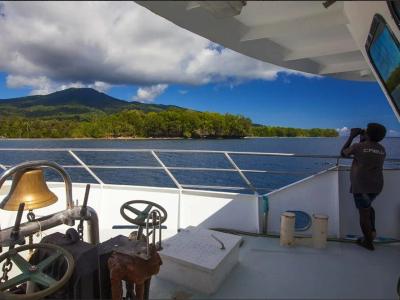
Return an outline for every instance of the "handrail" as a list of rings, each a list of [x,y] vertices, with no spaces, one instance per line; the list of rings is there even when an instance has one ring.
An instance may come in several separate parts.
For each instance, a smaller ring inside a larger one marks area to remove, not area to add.
[[[305,154],[292,153],[274,152],[262,152],[240,151],[213,150],[209,150],[179,149],[168,149],[146,148],[141,149],[119,148],[0,148],[0,151],[28,151],[51,152],[62,152],[66,151],[81,152],[150,152],[152,151],[160,153],[201,153],[218,154],[222,154],[226,153],[236,155],[248,155],[271,156],[297,157],[304,158],[314,158],[337,159],[352,159],[336,155]],[[400,158],[386,158],[385,161],[389,161],[400,162]]]
[[[301,172],[291,171],[280,171],[253,169],[241,169],[234,160],[235,155],[279,157],[296,158],[310,158],[335,160],[335,162],[327,163],[327,166],[339,166],[340,160],[349,158],[333,155],[298,154],[294,153],[260,152],[250,152],[214,150],[173,149],[144,149],[108,148],[0,148],[0,152],[4,151],[51,152],[66,152],[79,164],[73,165],[64,165],[63,168],[72,168],[85,169],[99,184],[104,185],[104,182],[98,177],[93,169],[121,169],[144,170],[161,170],[165,172],[179,190],[194,188],[208,188],[224,190],[252,190],[256,196],[259,190],[271,190],[271,188],[255,187],[247,177],[245,173],[260,173],[282,175],[309,175],[315,171],[305,171]],[[143,153],[149,153],[156,161],[159,166],[133,166],[101,165],[90,165],[85,163],[79,156],[79,152],[110,152]],[[231,172],[238,173],[246,187],[242,186],[217,186],[207,185],[181,184],[171,172],[173,170],[196,171]],[[189,167],[169,166],[165,165],[161,157],[156,153],[182,153],[221,154],[228,162],[231,167],[220,168],[204,167]],[[400,163],[400,159],[394,158],[387,158],[385,162],[393,162]],[[5,170],[12,166],[3,164],[0,160],[0,168]]]

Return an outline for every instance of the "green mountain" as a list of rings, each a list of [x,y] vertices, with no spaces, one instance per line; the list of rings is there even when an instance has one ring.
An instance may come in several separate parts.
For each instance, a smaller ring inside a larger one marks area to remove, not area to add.
[[[10,99],[0,99],[0,116],[17,116],[31,118],[35,118],[39,117],[43,119],[55,118],[60,119],[82,117],[96,113],[106,114],[115,113],[124,110],[138,110],[146,112],[158,112],[173,109],[185,109],[180,107],[170,105],[152,104],[145,104],[137,101],[129,102],[118,99],[90,88],[70,88],[64,90],[45,95],[30,96]]]

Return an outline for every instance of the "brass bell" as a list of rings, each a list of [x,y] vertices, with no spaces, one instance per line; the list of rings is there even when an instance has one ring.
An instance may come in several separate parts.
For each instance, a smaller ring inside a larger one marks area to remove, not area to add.
[[[58,198],[54,193],[50,191],[45,181],[43,171],[42,169],[30,169],[15,173],[10,191],[0,204],[1,209],[12,211],[17,211],[20,203],[25,202],[25,210],[31,210],[48,206],[57,202]]]

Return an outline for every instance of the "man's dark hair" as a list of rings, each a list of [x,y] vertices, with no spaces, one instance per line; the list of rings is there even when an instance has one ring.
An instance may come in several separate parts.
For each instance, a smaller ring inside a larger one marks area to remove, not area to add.
[[[367,126],[366,132],[371,141],[377,142],[381,141],[384,138],[386,134],[386,129],[383,125],[376,123],[369,123]]]

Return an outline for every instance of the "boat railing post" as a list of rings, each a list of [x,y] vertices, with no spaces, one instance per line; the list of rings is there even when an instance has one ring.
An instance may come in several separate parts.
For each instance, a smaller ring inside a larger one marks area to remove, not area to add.
[[[224,154],[227,159],[233,167],[239,174],[246,184],[253,192],[256,200],[257,206],[257,210],[259,226],[258,226],[263,232],[267,230],[266,225],[267,227],[267,214],[263,212],[263,213],[260,221],[260,196],[257,190],[239,167],[231,157],[228,152],[224,152]],[[262,224],[260,227],[260,223]]]
[[[68,150],[68,151],[73,158],[91,175],[102,187],[104,184],[104,183],[89,167],[79,158],[77,154],[75,154],[72,150]]]
[[[249,188],[253,191],[256,196],[258,196],[258,193],[256,189],[250,181],[245,175],[243,172],[237,165],[228,153],[229,152],[223,152],[225,156],[230,163],[233,167],[239,174]]]
[[[178,214],[177,223],[177,229],[179,232],[180,227],[181,209],[181,205],[182,191],[183,189],[180,183],[179,182],[171,172],[169,169],[163,162],[155,152],[154,150],[150,150],[150,151],[152,155],[163,169],[167,174],[169,177],[173,182],[177,188],[178,190],[178,199],[177,216]]]
[[[91,243],[99,243],[99,225],[98,218],[96,213],[93,209],[91,215],[93,216],[88,220],[87,221],[87,225],[89,238]],[[71,156],[92,176],[100,185],[101,193],[100,206],[101,204],[102,206],[104,197],[103,192],[104,182],[85,164],[79,157],[79,156],[70,149],[68,151]]]

